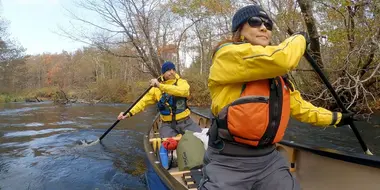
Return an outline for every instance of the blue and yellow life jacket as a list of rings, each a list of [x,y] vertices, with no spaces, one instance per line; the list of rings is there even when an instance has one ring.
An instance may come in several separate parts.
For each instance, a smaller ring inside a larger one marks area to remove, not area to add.
[[[181,113],[187,109],[188,108],[187,103],[187,98],[170,95],[164,92],[161,97],[157,104],[158,109],[162,115],[171,115],[175,116],[177,114]],[[172,85],[177,85],[178,78],[175,83]]]

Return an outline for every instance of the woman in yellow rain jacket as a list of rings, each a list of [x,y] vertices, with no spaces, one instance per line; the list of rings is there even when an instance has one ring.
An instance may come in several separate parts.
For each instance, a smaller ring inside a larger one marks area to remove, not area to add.
[[[290,116],[300,121],[319,126],[340,125],[347,123],[350,118],[348,115],[330,111],[320,107],[316,107],[302,99],[299,91],[295,90],[291,82],[284,76],[290,71],[296,68],[307,47],[308,38],[306,33],[293,35],[278,45],[274,46],[270,45],[273,23],[265,11],[256,4],[239,9],[235,14],[232,21],[232,28],[233,36],[230,42],[221,44],[214,53],[208,81],[208,86],[211,94],[212,102],[211,109],[214,116],[213,124],[209,130],[209,146],[204,158],[203,177],[198,189],[206,189],[210,190],[219,189],[291,190],[300,188],[294,177],[290,172],[285,159],[275,148],[275,143],[281,141],[288,123]]]
[[[161,69],[163,81],[161,84],[157,79],[151,79],[150,84],[153,88],[132,108],[130,112],[123,116],[123,112],[119,113],[118,119],[120,120],[134,115],[145,109],[146,106],[156,103],[162,120],[162,124],[160,128],[160,138],[170,137],[174,137],[178,134],[184,134],[185,130],[188,130],[196,132],[201,132],[201,128],[189,117],[190,111],[187,105],[187,99],[190,94],[189,85],[186,80],[182,79],[175,71],[175,66],[172,62],[168,61],[162,65],[162,69]]]

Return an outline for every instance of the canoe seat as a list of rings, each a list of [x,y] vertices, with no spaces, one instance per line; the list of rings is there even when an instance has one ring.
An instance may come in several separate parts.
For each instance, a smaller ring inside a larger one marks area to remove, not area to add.
[[[186,173],[183,174],[182,178],[186,186],[190,189],[197,188],[203,175],[202,174],[202,170],[197,168],[195,169],[190,170],[190,172]]]

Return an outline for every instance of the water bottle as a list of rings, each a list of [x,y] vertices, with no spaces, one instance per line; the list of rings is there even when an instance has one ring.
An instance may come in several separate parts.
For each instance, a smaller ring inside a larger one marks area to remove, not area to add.
[[[166,169],[170,168],[169,167],[168,155],[168,151],[164,148],[162,144],[161,143],[160,152],[159,150],[160,159],[162,166]]]

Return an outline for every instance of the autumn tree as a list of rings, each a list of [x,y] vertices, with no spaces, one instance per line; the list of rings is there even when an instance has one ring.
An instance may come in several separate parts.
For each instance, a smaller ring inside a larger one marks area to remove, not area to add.
[[[193,58],[193,63],[199,63],[199,73],[202,74],[208,75],[210,65],[211,61],[212,51],[218,42],[226,38],[230,33],[230,24],[233,13],[236,7],[233,1],[227,0],[210,0],[206,1],[188,0],[170,0],[169,3],[172,12],[184,19],[184,23],[190,23],[184,32],[186,32],[181,36],[186,36],[187,39],[179,38],[178,41],[178,49],[184,51],[187,49],[192,52],[196,52],[196,57]],[[188,41],[180,47],[182,40]]]
[[[20,46],[19,46],[17,42],[13,40],[8,32],[8,21],[6,20],[0,15],[0,92],[6,92],[8,93],[13,91],[16,89],[20,89],[24,86],[21,81],[24,80],[22,73],[25,68],[25,63],[23,59],[23,55],[24,49]]]
[[[311,45],[309,50],[327,75],[341,98],[348,108],[354,107],[358,110],[364,110],[372,107],[371,105],[379,95],[376,84],[379,77],[379,25],[379,2],[362,0],[357,1],[349,0],[342,1],[338,0],[325,1],[319,0],[287,0],[281,1],[277,0],[265,1],[257,1],[262,5],[270,12],[274,19],[278,28],[273,32],[279,32],[280,36],[286,34],[289,28],[295,31],[307,31],[311,39]],[[315,79],[313,75],[313,71],[304,60],[293,74],[299,84],[299,88],[305,91],[306,98],[317,104],[332,108],[336,107],[335,102],[328,91],[322,83]]]
[[[176,29],[175,17],[170,11],[163,1],[155,0],[81,0],[76,3],[77,7],[103,20],[93,20],[82,17],[70,10],[72,18],[79,24],[91,27],[98,33],[89,34],[84,32],[78,33],[62,29],[63,33],[68,37],[83,41],[96,46],[98,48],[115,56],[122,57],[132,58],[137,60],[136,67],[145,68],[152,76],[157,77],[160,73],[160,69],[161,65],[164,60],[158,55],[158,49],[165,46],[173,41],[173,36]],[[116,52],[112,49],[124,47],[125,52]]]

